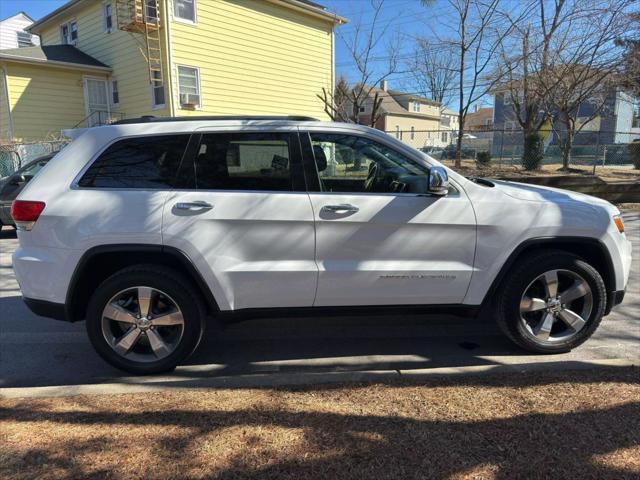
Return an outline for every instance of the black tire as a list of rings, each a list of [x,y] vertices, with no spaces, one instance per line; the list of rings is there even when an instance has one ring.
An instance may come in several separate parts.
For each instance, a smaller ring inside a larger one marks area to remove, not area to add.
[[[601,322],[606,306],[606,290],[604,282],[598,271],[578,256],[559,250],[552,250],[532,254],[518,260],[516,264],[501,283],[500,294],[496,300],[497,314],[497,323],[506,336],[519,346],[529,351],[537,353],[565,353],[582,344],[591,336]],[[565,270],[576,273],[586,281],[591,290],[593,302],[591,312],[583,326],[575,335],[565,340],[558,340],[552,344],[532,339],[521,320],[520,303],[522,296],[529,285],[538,277],[546,272],[554,269]]]
[[[172,269],[151,264],[144,264],[126,268],[115,273],[100,284],[89,301],[86,318],[86,328],[90,340],[99,355],[106,361],[117,368],[131,373],[143,375],[171,371],[191,354],[198,347],[204,332],[206,310],[198,291],[184,276]],[[102,313],[109,300],[119,292],[136,286],[144,286],[159,290],[168,294],[181,310],[184,321],[182,336],[171,354],[158,360],[147,362],[133,361],[123,357],[112,348],[103,334],[102,327]]]

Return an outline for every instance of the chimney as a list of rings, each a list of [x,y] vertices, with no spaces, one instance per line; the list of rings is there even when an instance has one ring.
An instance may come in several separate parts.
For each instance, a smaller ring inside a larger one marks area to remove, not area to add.
[[[387,80],[382,80],[380,85],[382,90],[386,92],[388,88],[388,84]]]

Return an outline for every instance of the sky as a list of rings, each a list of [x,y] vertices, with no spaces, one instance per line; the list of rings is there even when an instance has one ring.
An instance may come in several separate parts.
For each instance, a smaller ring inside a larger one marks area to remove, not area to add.
[[[446,17],[451,13],[447,0],[433,0],[432,4],[426,7],[418,0],[384,0],[378,25],[389,25],[385,38],[381,43],[380,48],[374,53],[375,57],[386,57],[386,45],[393,37],[398,39],[400,47],[399,56],[404,60],[411,56],[416,36],[432,36],[434,25],[439,25],[438,19]],[[349,19],[350,23],[338,28],[336,47],[336,74],[341,74],[351,80],[357,79],[351,58],[340,36],[349,37],[353,32],[354,23],[360,22],[364,28],[371,24],[373,12],[369,0],[313,0],[323,5],[329,10]],[[36,20],[64,4],[68,0],[0,0],[0,18],[5,18],[22,10]],[[405,65],[401,65],[400,72],[392,75],[388,79],[390,88],[403,89],[407,91],[416,91],[412,86],[411,75],[407,73]],[[374,64],[382,69],[386,61],[382,58]],[[197,0],[203,2],[213,0]]]

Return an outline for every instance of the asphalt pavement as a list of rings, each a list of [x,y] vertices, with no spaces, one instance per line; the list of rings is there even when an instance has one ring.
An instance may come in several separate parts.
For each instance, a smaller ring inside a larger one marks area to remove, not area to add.
[[[39,317],[31,313],[23,304],[11,265],[11,255],[17,245],[16,233],[6,227],[0,232],[0,396],[20,387],[59,387],[57,393],[77,391],[77,385],[89,385],[99,394],[101,385],[139,385],[186,386],[234,384],[234,380],[250,378],[259,384],[322,382],[331,377],[347,380],[365,378],[364,372],[386,375],[412,375],[434,372],[445,374],[464,371],[486,371],[495,367],[524,369],[528,366],[549,369],[603,363],[640,365],[640,210],[624,214],[628,237],[632,239],[635,256],[625,302],[606,317],[593,337],[571,353],[549,356],[531,355],[513,346],[498,330],[491,318],[479,320],[435,315],[412,315],[324,318],[277,318],[245,321],[228,327],[223,331],[208,331],[197,353],[172,374],[154,377],[133,377],[109,366],[95,353],[86,336],[84,322],[72,324]]]

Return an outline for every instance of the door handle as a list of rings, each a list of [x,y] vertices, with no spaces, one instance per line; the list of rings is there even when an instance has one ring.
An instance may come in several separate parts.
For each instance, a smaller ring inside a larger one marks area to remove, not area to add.
[[[337,205],[327,205],[322,208],[325,211],[333,213],[354,213],[359,211],[359,208],[353,205],[349,204],[341,204]]]
[[[210,210],[214,206],[207,202],[203,201],[195,201],[193,202],[180,202],[175,204],[176,209],[181,210]]]

